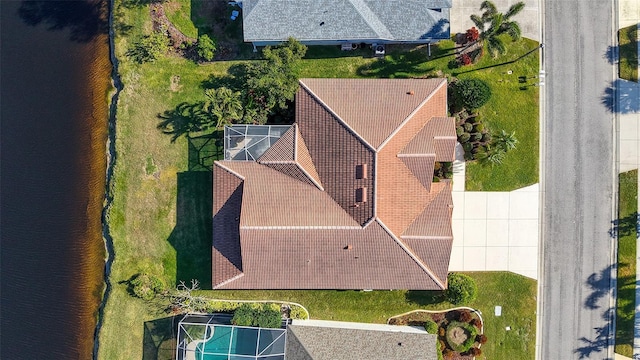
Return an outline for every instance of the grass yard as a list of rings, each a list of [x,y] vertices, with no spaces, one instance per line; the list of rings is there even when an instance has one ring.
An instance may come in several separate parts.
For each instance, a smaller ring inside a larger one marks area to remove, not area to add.
[[[637,42],[638,30],[638,25],[633,25],[628,27],[620,29],[618,32],[619,48],[619,77],[631,81],[638,82],[638,46]]]
[[[150,30],[149,7],[142,2],[119,0],[115,9],[116,53],[119,59],[119,71],[124,87],[119,98],[116,128],[117,155],[112,188],[114,200],[107,219],[114,242],[115,256],[110,277],[112,288],[104,313],[103,325],[99,337],[99,359],[157,359],[158,347],[146,345],[161,343],[166,354],[171,354],[170,342],[162,341],[170,331],[156,339],[151,328],[164,329],[171,323],[159,307],[128,295],[126,281],[137,273],[146,272],[160,275],[171,287],[179,280],[199,279],[205,286],[210,283],[211,205],[211,178],[208,168],[221,154],[221,145],[215,137],[205,135],[190,139],[179,137],[174,142],[157,128],[160,120],[157,116],[168,111],[176,116],[181,103],[193,103],[204,99],[203,88],[215,81],[234,81],[229,72],[239,61],[220,61],[201,65],[170,55],[152,63],[140,65],[133,63],[124,55],[132,40]],[[537,74],[537,57],[533,54],[515,63],[459,74],[458,77],[480,77],[489,81],[495,95],[480,112],[494,129],[515,130],[520,143],[518,149],[508,155],[504,166],[492,168],[470,166],[468,173],[470,189],[508,190],[537,182],[537,88],[518,90],[517,76]],[[505,273],[472,273],[482,292],[474,305],[484,312],[490,341],[483,350],[490,359],[523,359],[533,357],[535,330],[535,281]],[[440,68],[442,75],[462,70],[447,68],[451,43],[445,41],[441,48],[434,47],[432,57],[428,59],[425,47],[409,52],[391,51],[383,61],[371,58],[368,49],[342,53],[335,47],[319,47],[310,50],[300,69],[301,75],[308,77],[401,77],[435,75]],[[368,293],[332,291],[283,292],[279,293],[244,292],[239,295],[212,291],[211,296],[274,297],[298,301],[309,308],[312,317],[358,321],[383,322],[390,316],[412,309],[445,307],[445,303],[436,305],[432,294],[421,292],[384,291]],[[512,60],[538,44],[528,39],[513,44],[506,56],[495,61],[486,56],[477,66],[463,69],[472,70]],[[193,10],[208,6],[209,2],[190,2],[191,20],[203,21]],[[503,317],[493,317],[493,305],[503,305]],[[173,0],[181,8],[171,9],[177,17],[187,0]],[[242,56],[250,55],[246,46],[239,49]],[[206,24],[194,24],[198,30],[206,28]],[[179,25],[183,31],[188,32],[188,25]],[[512,75],[504,75],[507,69],[514,71]],[[517,165],[512,171],[506,164]],[[508,324],[513,331],[503,330]],[[239,26],[237,22],[226,26]]]
[[[633,355],[635,300],[636,268],[636,232],[638,209],[637,202],[638,190],[637,186],[638,170],[633,170],[619,175],[619,222],[617,226],[619,234],[618,251],[617,294],[617,311],[615,349],[616,353],[630,357]]]

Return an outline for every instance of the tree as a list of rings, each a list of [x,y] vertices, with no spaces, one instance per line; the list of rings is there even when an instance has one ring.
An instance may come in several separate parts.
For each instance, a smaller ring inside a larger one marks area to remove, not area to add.
[[[138,63],[152,62],[158,59],[162,55],[166,53],[168,49],[170,41],[165,29],[161,29],[160,31],[154,31],[152,34],[143,36],[134,42],[132,47],[126,52],[126,55]]]
[[[210,38],[207,34],[204,34],[198,37],[196,49],[199,57],[207,61],[211,61],[213,58],[217,49],[215,40]]]
[[[514,42],[519,39],[521,35],[520,25],[517,22],[512,20],[513,16],[522,11],[525,6],[524,2],[521,1],[512,5],[504,14],[498,12],[496,6],[490,1],[486,0],[482,2],[480,9],[484,11],[480,16],[474,14],[470,17],[472,21],[478,29],[480,33],[479,40],[486,43],[488,52],[494,57],[506,53],[506,47],[499,35],[508,34]]]
[[[291,37],[285,44],[274,48],[268,46],[263,49],[263,54],[265,61],[249,65],[247,69],[247,84],[245,111],[245,122],[265,123],[267,115],[278,110],[287,108],[287,102],[292,101],[298,89],[298,82],[297,63],[305,55],[307,47]]]
[[[145,273],[141,273],[134,276],[129,282],[129,289],[132,294],[137,297],[141,298],[145,300],[149,300],[153,299],[156,295],[161,293],[165,290],[165,286],[163,281],[157,276]]]
[[[456,102],[464,107],[473,110],[482,106],[491,98],[491,89],[487,83],[479,79],[464,79],[466,80],[461,80],[451,83],[452,94]]]
[[[445,294],[448,301],[455,305],[463,304],[471,302],[476,298],[478,290],[475,281],[467,275],[455,273],[450,273],[448,277],[448,287]]]
[[[234,123],[242,118],[243,105],[242,104],[242,94],[239,92],[234,92],[228,88],[224,87],[216,89],[209,89],[205,90],[205,95],[206,99],[203,105],[203,111],[209,115],[211,120],[210,126],[213,125],[217,128],[221,128],[222,126]]]

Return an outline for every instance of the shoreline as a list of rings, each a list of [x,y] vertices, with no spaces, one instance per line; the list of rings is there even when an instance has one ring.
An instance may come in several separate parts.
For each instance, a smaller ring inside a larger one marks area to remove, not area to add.
[[[108,34],[108,48],[109,60],[111,65],[110,82],[110,88],[108,92],[107,133],[107,137],[104,151],[106,159],[105,180],[103,203],[101,214],[102,238],[103,238],[105,253],[105,260],[103,274],[103,287],[102,296],[98,307],[97,318],[94,334],[92,358],[98,359],[100,332],[103,323],[104,311],[107,302],[112,288],[110,280],[111,269],[115,256],[115,251],[110,231],[109,221],[109,213],[113,200],[113,176],[117,154],[115,146],[116,142],[116,119],[118,99],[123,86],[118,71],[118,60],[115,54],[115,32],[113,26],[113,19],[115,0],[108,0],[107,12],[109,29]]]

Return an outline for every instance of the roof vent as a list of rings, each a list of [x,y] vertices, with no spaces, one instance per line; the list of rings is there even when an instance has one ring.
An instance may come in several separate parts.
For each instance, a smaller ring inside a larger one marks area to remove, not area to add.
[[[351,250],[352,249],[352,245],[351,244],[349,244],[347,245],[342,249],[348,250]]]
[[[415,94],[413,90],[411,90],[406,93],[409,95],[414,95]]]
[[[325,25],[325,23],[323,20],[319,25],[321,26]]]

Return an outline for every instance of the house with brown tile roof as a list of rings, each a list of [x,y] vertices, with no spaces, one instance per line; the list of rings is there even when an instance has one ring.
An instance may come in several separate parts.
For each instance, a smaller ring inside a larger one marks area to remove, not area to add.
[[[213,170],[213,225],[212,276],[214,289],[412,289],[435,290],[445,289],[452,243],[451,214],[453,210],[450,181],[433,182],[434,163],[453,161],[456,141],[455,120],[447,116],[447,84],[445,79],[301,79],[295,103],[296,122],[289,128],[281,131],[277,140],[259,152],[256,160],[224,160],[215,162]],[[234,142],[246,147],[246,141],[241,139]],[[234,153],[230,147],[224,153]]]

